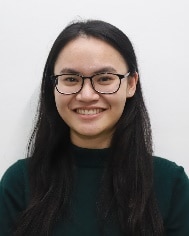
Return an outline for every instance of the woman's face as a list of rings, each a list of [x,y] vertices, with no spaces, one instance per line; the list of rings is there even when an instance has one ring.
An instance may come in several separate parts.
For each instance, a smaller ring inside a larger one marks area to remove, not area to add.
[[[67,95],[60,94],[56,89],[54,90],[55,100],[58,112],[61,117],[70,128],[70,136],[72,143],[78,146],[88,148],[104,148],[109,146],[115,125],[119,119],[123,111],[127,98],[133,96],[136,88],[137,78],[137,74],[133,77],[125,78],[121,80],[121,85],[119,90],[113,94],[100,94],[94,91],[92,87],[89,79],[85,79],[84,85],[81,91],[77,94]],[[84,76],[90,76],[98,72],[109,72],[121,74],[126,74],[128,71],[128,67],[122,55],[113,47],[107,43],[97,38],[84,36],[81,36],[69,42],[60,52],[54,67],[54,74],[57,75],[68,72],[73,71]]]

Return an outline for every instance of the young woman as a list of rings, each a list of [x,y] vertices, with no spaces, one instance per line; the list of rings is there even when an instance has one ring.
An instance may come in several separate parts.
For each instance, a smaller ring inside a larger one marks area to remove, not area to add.
[[[103,235],[114,236],[135,235],[150,235],[189,236],[189,181],[182,167],[165,159],[153,156],[152,147],[151,129],[148,114],[143,100],[136,57],[131,43],[125,34],[114,26],[102,21],[91,20],[84,22],[76,22],[66,27],[58,37],[54,43],[47,59],[43,76],[38,117],[29,145],[28,158],[20,160],[8,169],[1,180],[0,191],[0,235],[27,235],[98,236]]]

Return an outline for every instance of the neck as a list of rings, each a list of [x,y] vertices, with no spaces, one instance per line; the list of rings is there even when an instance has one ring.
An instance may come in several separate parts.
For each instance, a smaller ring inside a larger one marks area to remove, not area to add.
[[[91,149],[101,149],[110,147],[111,137],[112,136],[108,137],[107,138],[107,134],[105,137],[101,136],[102,137],[88,136],[81,135],[79,134],[75,135],[71,134],[71,142],[75,145],[79,147]]]

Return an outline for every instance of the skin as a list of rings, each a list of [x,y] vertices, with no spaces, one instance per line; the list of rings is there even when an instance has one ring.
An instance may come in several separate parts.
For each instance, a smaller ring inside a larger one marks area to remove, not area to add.
[[[114,94],[100,94],[94,91],[92,87],[89,79],[86,79],[82,90],[78,94],[68,95],[59,94],[55,88],[54,92],[56,106],[60,116],[70,128],[70,136],[72,143],[78,146],[86,148],[105,148],[109,147],[114,128],[123,111],[127,98],[131,97],[134,95],[138,78],[138,74],[136,72],[134,76],[122,79],[120,89]],[[54,73],[56,75],[66,72],[74,71],[85,76],[90,76],[98,72],[110,72],[122,74],[126,74],[128,71],[128,67],[122,55],[113,47],[109,44],[97,38],[85,36],[79,36],[79,37],[69,42],[60,52],[55,64]]]

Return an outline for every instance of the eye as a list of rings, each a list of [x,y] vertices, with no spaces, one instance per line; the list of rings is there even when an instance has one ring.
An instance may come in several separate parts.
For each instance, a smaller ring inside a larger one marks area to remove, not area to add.
[[[103,75],[99,75],[95,78],[97,83],[101,84],[106,85],[113,83],[115,80],[116,79],[114,75],[110,74],[105,74]]]
[[[100,79],[98,80],[103,82],[111,80],[111,77],[107,76],[103,76],[99,78]]]
[[[79,81],[77,77],[66,77],[65,76],[64,81],[69,82],[78,82]]]
[[[64,85],[68,85],[66,86],[70,85],[73,86],[71,85],[75,85],[81,82],[82,79],[80,77],[76,75],[63,75],[59,76],[59,82]]]

